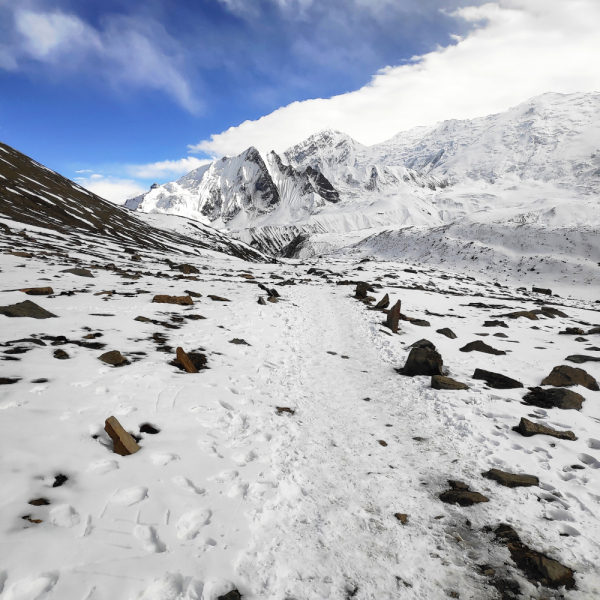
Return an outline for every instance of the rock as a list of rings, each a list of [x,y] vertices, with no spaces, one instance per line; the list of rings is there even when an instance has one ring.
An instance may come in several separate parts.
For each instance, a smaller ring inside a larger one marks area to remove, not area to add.
[[[57,474],[54,481],[52,486],[53,488],[60,487],[69,480],[68,476],[67,476],[63,474]]]
[[[578,364],[581,364],[587,362],[600,362],[600,357],[589,356],[585,355],[570,355],[564,360]]]
[[[564,335],[583,335],[586,333],[583,329],[575,327],[567,327],[564,331],[560,331],[559,334]]]
[[[507,337],[509,336],[502,332],[497,332],[499,333],[492,334],[496,337],[505,338],[509,338]]]
[[[456,339],[457,337],[456,335],[451,329],[447,328],[444,328],[436,330],[436,332],[441,334],[445,336],[450,339]]]
[[[585,399],[584,397],[577,393],[564,388],[558,388],[544,389],[540,387],[531,387],[529,392],[523,397],[523,401],[529,405],[531,405],[546,409],[555,408],[566,410],[572,409],[575,410],[580,410]]]
[[[552,295],[552,291],[550,289],[546,289],[542,288],[532,287],[532,292],[535,293],[543,294],[548,295]]]
[[[495,530],[496,538],[506,545],[516,566],[523,572],[528,580],[548,587],[557,589],[563,586],[567,589],[575,588],[574,571],[555,560],[530,548],[522,542],[514,529],[506,524],[502,524]]]
[[[571,430],[563,431],[558,431],[551,428],[533,422],[525,418],[521,418],[519,425],[513,429],[525,437],[530,437],[537,434],[546,435],[560,439],[574,441],[578,439]]]
[[[55,359],[63,360],[68,359],[70,358],[69,354],[65,351],[61,349],[56,349],[58,350],[55,350],[53,355]]]
[[[568,318],[568,315],[562,311],[553,307],[546,306],[542,306],[541,309],[542,313],[547,313],[557,317]]]
[[[193,298],[201,298],[202,296],[202,294],[198,293],[188,290],[184,290],[184,292],[188,295]]]
[[[38,319],[54,318],[58,317],[38,305],[28,300],[16,304],[5,306],[0,306],[0,313],[8,317],[26,317]]]
[[[503,316],[508,317],[512,319],[516,319],[522,317],[532,320],[538,320],[538,318],[536,314],[532,311],[517,311],[515,312],[509,313],[501,316]]]
[[[551,373],[541,383],[541,385],[550,385],[556,387],[566,387],[576,385],[581,385],[593,391],[600,391],[597,381],[583,369],[576,368],[564,365],[554,367]]]
[[[384,309],[388,307],[390,303],[389,297],[390,296],[386,293],[384,297],[376,304],[374,308],[377,309]]]
[[[388,446],[387,442],[386,442],[383,440],[378,440],[378,442],[381,446],[386,447]]]
[[[121,354],[118,350],[115,350],[104,353],[98,358],[105,363],[113,366],[118,367],[129,365],[131,362],[121,355]]]
[[[45,498],[40,498],[29,501],[28,504],[35,506],[46,506],[51,504],[49,500]]]
[[[144,433],[152,435],[156,435],[156,434],[160,433],[160,430],[153,426],[152,424],[148,423],[143,423],[140,427],[140,433]]]
[[[266,303],[265,299],[261,296],[258,300],[258,304],[262,305],[266,305]]]
[[[198,371],[184,350],[180,346],[176,350],[177,359],[183,367],[184,370],[189,373],[198,373]]]
[[[10,254],[14,256],[25,258],[33,258],[34,255],[31,253],[23,251],[9,251],[8,254]]]
[[[285,414],[285,413],[293,415],[295,414],[295,410],[292,409],[288,407],[280,407],[276,406],[275,408],[276,408],[278,414]]]
[[[464,507],[471,506],[474,504],[488,502],[489,498],[477,492],[471,491],[468,485],[458,481],[450,480],[448,482],[451,488],[451,489],[439,495],[439,498],[442,502],[450,504],[457,504]]]
[[[272,289],[268,289],[267,291],[270,297],[279,298],[280,296],[280,295],[275,288],[270,288]]]
[[[522,383],[506,376],[496,373],[477,368],[472,377],[473,379],[484,380],[489,387],[496,389],[511,389],[524,387]]]
[[[225,594],[217,597],[217,600],[241,600],[242,596],[238,590],[237,589],[233,589]]]
[[[436,350],[429,347],[421,347],[412,349],[403,368],[399,372],[404,375],[409,376],[428,375],[426,376],[443,375],[442,370],[443,361],[441,356]]]
[[[235,338],[229,341],[229,343],[230,343],[238,345],[245,345],[250,346],[250,344],[244,340],[243,339]]]
[[[399,299],[396,304],[388,311],[386,322],[386,326],[391,329],[392,333],[397,333],[399,324],[401,308],[401,302]]]
[[[431,388],[439,390],[464,390],[469,389],[469,386],[463,383],[457,381],[449,377],[444,376],[440,375],[433,375],[431,381]]]
[[[216,301],[229,302],[230,300],[226,298],[215,295],[208,295],[208,296],[211,300]]]
[[[508,326],[504,321],[496,320],[492,320],[490,321],[485,321],[483,325],[485,327],[501,327],[508,328]]]
[[[61,272],[74,274],[74,275],[82,277],[94,278],[94,275],[88,269],[82,268],[69,268],[71,269],[66,269],[61,271]]]
[[[105,430],[114,442],[114,452],[122,456],[126,456],[138,452],[141,448],[129,433],[125,431],[117,419],[113,415],[105,421]]]
[[[269,296],[267,299],[268,302],[274,303],[278,303],[278,299],[277,298],[273,296]]]
[[[195,274],[199,274],[200,272],[197,268],[192,265],[188,264],[183,264],[174,266],[170,267],[174,270],[177,270],[186,275]]]
[[[242,273],[238,276],[244,278],[248,280],[252,280],[256,278],[252,275],[247,273]]]
[[[17,383],[22,378],[12,378],[0,377],[0,385],[8,385]]]
[[[489,354],[496,355],[504,355],[507,353],[504,351],[498,350],[486,344],[481,340],[476,340],[466,345],[462,348],[460,348],[460,352],[469,352],[476,351]]]
[[[394,516],[400,521],[402,525],[406,525],[408,520],[408,516],[407,514],[399,513],[395,513],[395,515]]]
[[[434,350],[436,350],[436,348],[434,344],[430,341],[426,339],[422,339],[415,342],[408,347],[413,348],[430,348]]]
[[[41,287],[37,288],[28,288],[19,290],[27,295],[49,295],[54,293],[53,288],[51,287]]]
[[[364,299],[368,296],[368,292],[375,292],[374,288],[369,284],[365,282],[359,282],[356,287],[355,292],[355,299]]]
[[[155,295],[152,300],[153,303],[163,303],[179,305],[193,305],[194,303],[192,299],[189,295],[183,296],[157,295]]]
[[[600,334],[600,327],[593,327],[593,328],[589,330],[586,334],[587,335],[589,335]]]
[[[207,363],[207,359],[206,355],[200,352],[191,351],[186,353],[188,358],[192,364],[197,370],[196,372],[208,368]],[[183,364],[180,360],[178,356],[168,364],[174,366],[183,371],[191,372],[185,368]],[[168,348],[169,352],[173,352],[171,347],[164,347],[166,352],[166,348]]]
[[[488,479],[494,480],[506,487],[513,488],[520,487],[539,486],[539,479],[533,475],[519,474],[514,474],[502,471],[498,469],[492,469],[481,474],[482,476]]]

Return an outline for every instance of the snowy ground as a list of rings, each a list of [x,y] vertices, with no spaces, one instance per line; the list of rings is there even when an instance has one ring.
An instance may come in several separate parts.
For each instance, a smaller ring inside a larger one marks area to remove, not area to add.
[[[143,252],[141,264],[112,244],[73,244],[69,237],[53,243],[63,254],[40,254],[41,230],[30,231],[30,238],[6,237],[3,250],[32,250],[34,258],[0,254],[1,307],[30,299],[59,317],[43,320],[0,316],[0,342],[50,335],[81,341],[84,335],[100,332],[104,349],[20,342],[2,348],[0,365],[0,377],[21,378],[16,384],[0,386],[0,437],[3,441],[0,600],[134,600],[215,599],[234,587],[248,600],[499,598],[499,594],[480,567],[489,564],[519,584],[523,598],[585,599],[599,597],[600,393],[577,387],[586,400],[581,411],[544,410],[520,404],[525,389],[493,390],[471,377],[476,367],[505,374],[534,387],[570,354],[597,355],[598,335],[586,336],[588,343],[557,333],[567,327],[600,325],[596,303],[517,292],[430,268],[407,274],[407,263],[332,260],[315,264],[340,275],[307,275],[308,264],[258,265],[208,252],[192,257]],[[529,546],[575,569],[576,590],[541,590],[525,579],[489,530],[509,522]],[[453,377],[470,385],[467,391],[435,391],[428,378],[399,376],[412,343],[422,338],[433,341]],[[374,295],[402,299],[402,313],[431,322],[428,328],[402,321],[399,335],[390,335],[381,324],[385,316],[352,298],[355,285],[334,285],[337,280],[365,281],[381,286]],[[142,434],[140,453],[124,457],[115,454],[102,426],[111,414],[136,435],[145,422],[160,430],[157,435]],[[187,375],[168,364],[175,354],[158,351],[153,333],[165,334],[169,346],[206,352],[209,369]],[[509,328],[482,328],[483,322],[511,310],[538,308],[544,300],[569,314],[569,318],[507,319]],[[462,508],[438,500],[449,479],[461,480],[490,498],[488,503]],[[545,436],[523,437],[510,429],[528,415],[531,420],[576,433],[578,441],[563,441]],[[491,468],[538,476],[540,487],[508,489],[480,476]],[[193,307],[150,303],[154,293],[183,295],[186,289],[202,294]],[[502,356],[457,351],[478,338],[508,353]],[[242,271],[280,292],[280,302],[259,306],[260,289]],[[177,280],[164,259],[196,265],[202,274]],[[100,353],[118,349],[133,363],[116,369],[97,360]],[[29,296],[14,289],[47,285],[54,287],[55,297]],[[146,274],[135,280],[99,267],[109,263]],[[73,266],[91,267],[94,279],[61,272]],[[180,329],[136,321],[138,315],[166,322]],[[599,363],[576,365],[600,379]],[[453,341],[435,332],[449,326],[459,337]],[[486,309],[465,305],[478,302],[511,307]],[[70,354],[68,361],[53,358],[57,348]],[[61,487],[52,487],[58,474],[69,477]],[[31,506],[28,501],[47,498],[49,506]],[[409,515],[405,526],[394,517],[395,512]],[[208,293],[226,297],[230,302],[211,301]],[[189,314],[205,316],[205,320],[179,320]],[[27,348],[23,354],[5,354],[15,347]],[[297,285],[280,286],[281,279],[293,279]],[[276,407],[287,407],[296,412],[279,414]],[[229,343],[237,337],[250,345]]]

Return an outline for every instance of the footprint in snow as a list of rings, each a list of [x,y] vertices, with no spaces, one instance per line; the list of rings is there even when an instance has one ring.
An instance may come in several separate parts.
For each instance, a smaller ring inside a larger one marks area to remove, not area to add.
[[[40,599],[53,589],[57,582],[59,577],[58,573],[44,573],[37,576],[33,576],[23,579],[12,586],[3,598],[3,600],[36,600]]]
[[[163,553],[166,549],[165,544],[161,542],[154,527],[147,525],[138,524],[134,529],[133,535],[142,542],[144,550],[150,553]]]
[[[119,469],[119,465],[116,461],[108,460],[102,460],[90,464],[88,467],[88,471],[94,473],[102,475],[114,470]]]
[[[155,454],[151,456],[151,462],[156,466],[165,466],[170,462],[179,459],[179,456],[175,454]]]
[[[175,484],[185,491],[195,494],[203,495],[206,491],[204,488],[198,488],[193,482],[186,478],[182,476],[175,476],[172,480]]]
[[[76,510],[72,506],[65,504],[54,507],[50,512],[50,518],[53,525],[57,527],[66,528],[71,528],[80,523],[80,517]]]
[[[130,506],[139,502],[147,498],[148,496],[148,488],[144,487],[133,487],[119,490],[110,498],[110,502],[122,506]]]
[[[183,593],[183,586],[184,580],[180,573],[167,573],[165,576],[154,581],[139,598],[142,600],[179,600]],[[191,598],[200,598],[200,596],[188,596]]]
[[[199,509],[183,514],[178,520],[176,524],[177,531],[177,537],[182,540],[190,540],[195,538],[198,534],[203,526],[209,523],[212,515],[211,511],[207,509]]]

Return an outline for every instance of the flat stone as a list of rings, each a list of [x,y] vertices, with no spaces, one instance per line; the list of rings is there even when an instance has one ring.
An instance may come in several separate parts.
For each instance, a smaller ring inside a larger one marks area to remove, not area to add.
[[[457,337],[456,335],[451,329],[447,328],[444,328],[436,330],[436,332],[441,334],[445,336],[450,339],[456,339]]]
[[[564,331],[560,331],[559,334],[564,335],[585,335],[586,332],[582,329],[577,327],[567,327]]]
[[[268,302],[273,303],[278,303],[278,301],[277,297],[273,296],[269,296],[267,299]]]
[[[552,295],[552,291],[550,289],[546,289],[542,288],[532,287],[532,292],[535,293],[547,295]]]
[[[177,359],[182,366],[185,371],[189,373],[197,373],[199,372],[190,359],[185,351],[179,346],[176,350]]]
[[[125,431],[117,419],[113,415],[105,421],[105,430],[114,442],[114,452],[122,456],[126,456],[138,452],[141,448],[129,433]]]
[[[542,306],[541,309],[542,313],[547,313],[557,317],[566,318],[568,318],[569,315],[568,315],[562,311],[553,307],[546,306]]]
[[[534,435],[546,435],[560,439],[571,441],[577,440],[577,438],[571,430],[563,431],[558,431],[546,426],[534,423],[526,418],[521,418],[519,425],[513,429],[526,437],[530,437]]]
[[[0,377],[0,385],[9,385],[17,383],[22,378],[12,378]]]
[[[429,347],[421,347],[419,348],[412,348],[410,353],[404,366],[399,372],[404,375],[410,376],[427,375],[425,376],[443,375],[442,370],[443,361],[441,356],[436,350]]]
[[[473,379],[484,380],[489,387],[496,389],[512,389],[524,387],[522,383],[504,375],[476,368],[472,377]]]
[[[65,351],[61,349],[56,349],[53,354],[54,358],[61,360],[65,360],[70,358],[69,354]]]
[[[231,340],[230,339],[229,343],[239,345],[245,345],[250,346],[250,344],[243,339],[235,338]]]
[[[532,387],[528,393],[523,398],[524,403],[546,409],[557,408],[565,410],[580,410],[585,399],[584,397],[577,393],[564,388],[554,388],[546,389],[539,387]]]
[[[118,350],[114,350],[105,353],[100,356],[99,359],[100,360],[107,364],[117,367],[125,366],[131,363],[124,357],[121,354]]]
[[[582,364],[588,362],[600,362],[600,357],[597,357],[585,355],[570,355],[564,360],[578,364]]]
[[[216,301],[229,302],[230,300],[226,298],[211,294],[207,296],[207,297],[214,301]]]
[[[491,320],[489,321],[485,321],[483,325],[485,327],[501,327],[508,328],[508,326],[504,321],[496,320]]]
[[[74,275],[82,277],[94,278],[94,275],[88,269],[82,268],[80,268],[76,267],[78,268],[73,268],[62,270],[61,272],[74,274]]]
[[[515,319],[523,317],[532,320],[538,320],[537,314],[535,312],[531,311],[517,311],[503,315],[502,316],[508,317],[512,319]]]
[[[441,375],[433,375],[431,381],[431,388],[439,390],[464,390],[469,389],[469,386],[461,382],[459,382],[449,377]]]
[[[408,521],[408,516],[407,514],[399,513],[395,513],[395,515],[394,515],[399,522],[403,525],[406,525]]]
[[[193,305],[194,303],[192,299],[189,295],[183,296],[157,295],[155,295],[152,300],[153,303],[162,303],[180,305]]]
[[[5,306],[0,306],[0,313],[8,317],[26,317],[38,319],[54,318],[58,317],[29,300],[25,300],[25,301],[11,305]]]
[[[487,344],[481,340],[477,340],[469,343],[460,349],[461,352],[469,352],[476,351],[489,354],[496,355],[505,355],[507,352],[495,349]]]
[[[596,380],[583,369],[576,368],[564,365],[554,367],[551,373],[541,383],[541,385],[549,385],[557,387],[565,387],[577,385],[581,385],[593,391],[599,391],[600,389]]]
[[[505,338],[509,338],[507,337],[509,336],[502,332],[497,332],[499,333],[493,333],[494,337]]]
[[[49,295],[54,293],[53,287],[39,287],[37,288],[28,288],[19,290],[27,295]]]
[[[523,474],[521,475],[502,471],[498,469],[492,469],[483,473],[482,472],[483,477],[493,480],[506,487],[513,488],[520,487],[539,486],[539,479],[535,476]]]
[[[478,492],[471,491],[468,485],[457,481],[449,480],[449,483],[452,489],[445,492],[439,495],[439,499],[443,502],[449,504],[457,504],[464,507],[471,506],[478,503],[484,503],[490,501],[487,497]]]

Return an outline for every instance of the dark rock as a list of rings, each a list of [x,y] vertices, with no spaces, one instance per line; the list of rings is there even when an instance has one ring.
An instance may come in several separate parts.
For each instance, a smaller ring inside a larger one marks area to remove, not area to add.
[[[532,311],[517,311],[515,312],[509,313],[501,316],[503,316],[508,317],[512,319],[516,319],[522,317],[532,320],[538,320],[538,318],[536,314]]]
[[[230,591],[226,594],[219,596],[218,596],[217,600],[241,600],[242,596],[238,590],[235,589]]]
[[[250,344],[244,340],[243,339],[235,338],[229,341],[229,343],[230,343],[238,345],[245,345],[250,346]]]
[[[155,295],[152,300],[153,303],[163,303],[179,305],[192,305],[194,304],[192,299],[189,295],[183,296],[157,295]]]
[[[430,341],[426,339],[422,339],[415,342],[408,347],[413,348],[430,348],[434,350],[436,350],[436,348],[434,344]]]
[[[365,282],[359,282],[355,290],[355,299],[364,299],[368,296],[368,292],[375,292],[374,288],[369,284]]]
[[[55,318],[56,316],[38,305],[28,300],[16,304],[5,306],[0,306],[0,313],[8,317],[26,317],[38,319]]]
[[[70,358],[70,355],[65,351],[61,349],[57,349],[56,351],[55,349],[53,356],[57,359],[61,360],[65,360]]]
[[[506,376],[496,373],[477,368],[473,375],[473,379],[484,380],[489,387],[496,389],[511,389],[524,387],[522,383]]]
[[[464,507],[471,506],[474,504],[488,502],[489,498],[477,492],[471,491],[468,485],[458,481],[450,480],[448,482],[451,488],[451,489],[439,495],[439,499],[443,502],[449,504],[457,504]]]
[[[568,318],[568,315],[562,311],[553,307],[546,306],[542,306],[541,309],[542,313],[547,313],[552,315],[555,316],[563,318]]]
[[[192,373],[197,372],[203,369],[207,369],[207,358],[205,354],[198,352],[192,352],[194,351],[186,353],[187,357],[191,362],[196,371],[188,371],[184,366],[179,357],[179,353],[177,353],[177,357],[172,361],[169,364],[176,367],[181,370]]]
[[[88,269],[82,268],[69,268],[71,269],[66,269],[60,272],[70,273],[81,277],[95,278],[94,277],[94,276]]]
[[[558,388],[544,389],[540,387],[532,387],[528,393],[523,397],[523,401],[529,405],[531,405],[546,409],[555,408],[566,410],[572,409],[575,410],[580,410],[585,399],[584,397],[577,393],[564,388]]]
[[[268,294],[271,297],[278,298],[281,296],[275,288],[270,288],[272,289],[267,290]]]
[[[407,514],[399,513],[395,513],[395,515],[394,515],[397,519],[397,520],[401,522],[402,525],[406,525],[408,520],[408,516]]]
[[[451,329],[447,328],[444,328],[436,330],[436,332],[441,334],[445,336],[450,339],[456,339],[457,337],[456,335]]]
[[[113,415],[105,421],[105,430],[114,442],[114,452],[122,456],[126,456],[138,452],[141,448],[129,433],[125,431],[117,419]]]
[[[504,355],[507,353],[504,351],[498,350],[486,344],[481,340],[476,340],[466,345],[462,348],[460,348],[460,352],[469,352],[476,351],[489,354],[496,355]]]
[[[400,371],[401,374],[408,376],[428,375],[426,376],[443,375],[442,370],[443,361],[441,355],[434,349],[427,347],[413,348],[410,353],[404,366]]]
[[[180,346],[176,350],[177,359],[182,366],[185,371],[189,373],[198,373],[198,371],[184,350]]]
[[[381,446],[386,447],[388,446],[387,442],[386,442],[383,440],[378,440],[378,442]]]
[[[403,320],[408,320],[411,324],[416,326],[427,327],[431,326],[429,321],[422,319],[411,318],[407,318]]]
[[[29,501],[28,504],[35,506],[46,506],[51,504],[50,501],[45,498],[40,498]]]
[[[431,388],[439,390],[464,390],[469,389],[469,386],[463,383],[457,381],[449,377],[444,376],[440,375],[432,376],[431,383]]]
[[[384,309],[388,307],[390,303],[389,297],[390,296],[386,293],[384,297],[376,304],[374,308],[377,309]]]
[[[293,415],[295,414],[295,410],[292,409],[288,407],[275,407],[277,411],[278,414],[283,414],[287,413]]]
[[[17,383],[22,378],[12,378],[0,377],[0,385],[8,385]]]
[[[502,332],[497,332],[499,333],[492,334],[496,337],[505,338],[509,338],[507,337],[509,336]]]
[[[577,438],[572,431],[558,431],[546,426],[534,423],[526,418],[521,418],[519,425],[513,429],[525,437],[530,437],[537,434],[546,435],[560,439],[575,441]]]
[[[27,295],[49,295],[54,293],[53,288],[49,287],[41,287],[37,288],[31,288],[21,289],[20,291],[25,293]]]
[[[565,360],[572,362],[576,364],[582,364],[586,362],[600,362],[600,357],[589,356],[585,355],[569,355]]]
[[[543,294],[552,296],[552,292],[550,289],[546,289],[542,288],[532,287],[532,292],[535,293]]]
[[[266,305],[266,303],[265,299],[261,296],[258,300],[258,304],[262,305]]]
[[[104,353],[98,358],[105,363],[113,366],[118,367],[129,365],[131,363],[126,358],[122,356],[118,350],[115,350]]]
[[[560,331],[559,334],[564,335],[583,335],[586,333],[583,329],[575,327],[567,327],[564,331]]]
[[[485,478],[497,481],[497,482],[506,487],[513,488],[520,487],[539,486],[539,479],[535,476],[523,474],[523,475],[509,473],[496,469],[492,469],[482,474]]]
[[[268,302],[274,303],[278,303],[278,299],[277,298],[273,296],[269,296],[267,299]]]
[[[396,304],[390,309],[388,313],[385,325],[391,329],[392,333],[397,333],[399,324],[401,309],[401,302],[399,299]]]
[[[53,488],[60,487],[65,483],[67,482],[69,478],[65,475],[63,474],[59,474],[55,476],[55,479],[52,486]]]
[[[216,301],[229,302],[230,300],[226,298],[210,294],[212,295],[208,295],[208,296],[211,300]]]
[[[192,265],[188,264],[182,264],[180,265],[173,265],[170,267],[174,270],[180,271],[182,273],[186,275],[193,274],[199,274],[200,272],[197,268]]]
[[[140,426],[140,432],[153,435],[157,434],[161,431],[155,427],[151,424],[149,423],[145,423]]]
[[[202,296],[202,294],[198,293],[188,290],[184,290],[184,292],[188,295],[193,298],[201,298]]]
[[[485,321],[483,325],[485,327],[501,327],[508,328],[508,325],[503,321],[497,320],[493,320],[491,321]]]
[[[565,387],[577,385],[581,385],[593,391],[600,391],[597,381],[583,369],[576,368],[565,365],[561,365],[553,368],[552,372],[541,383],[541,385],[549,385],[557,387]]]

